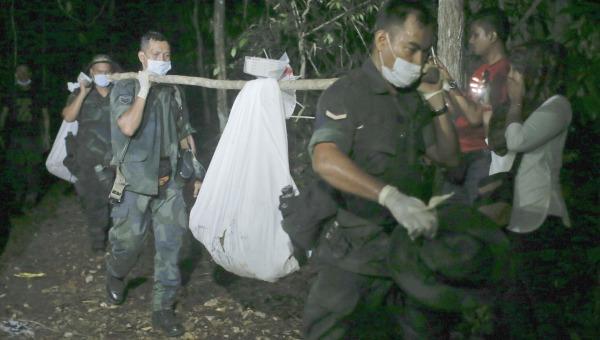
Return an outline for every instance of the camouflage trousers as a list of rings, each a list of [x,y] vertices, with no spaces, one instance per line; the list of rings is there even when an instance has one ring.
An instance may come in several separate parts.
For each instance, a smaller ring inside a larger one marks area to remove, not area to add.
[[[136,262],[148,233],[151,224],[153,229],[155,249],[154,267],[153,306],[154,311],[172,308],[177,291],[181,284],[180,270],[178,266],[180,250],[182,246],[184,236],[188,226],[188,215],[186,210],[181,187],[171,180],[168,184],[163,197],[159,197],[144,195],[128,191],[124,192],[121,203],[113,205],[111,213],[113,224],[109,232],[109,240],[111,244],[111,251],[107,259],[107,269],[109,273],[116,277],[124,278],[130,271]]]
[[[110,224],[110,206],[108,198],[112,185],[111,178],[113,174],[107,175],[106,180],[101,181],[96,174],[92,166],[81,169],[76,176],[78,180],[75,184],[75,188],[82,206],[88,227],[88,231],[90,236],[91,242],[95,244],[104,244]],[[107,173],[111,170],[105,170]]]

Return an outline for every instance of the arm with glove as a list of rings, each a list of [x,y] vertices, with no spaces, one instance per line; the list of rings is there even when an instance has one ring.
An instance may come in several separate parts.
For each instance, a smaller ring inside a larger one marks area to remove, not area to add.
[[[133,136],[141,124],[142,123],[143,113],[146,102],[146,98],[149,92],[151,85],[149,78],[149,71],[139,71],[137,78],[140,87],[138,92],[136,95],[132,105],[122,114],[117,118],[117,125],[123,134],[129,137]]]
[[[377,179],[371,176],[358,167],[348,156],[339,150],[335,143],[321,143],[314,146],[313,161],[313,168],[328,183],[339,190],[378,202],[390,211],[398,223],[406,229],[410,237],[414,239],[422,235],[430,238],[435,236],[438,221],[434,211],[429,209],[420,199],[403,194],[394,186],[386,185]]]
[[[67,101],[67,105],[63,108],[62,112],[62,116],[64,120],[68,122],[72,122],[76,120],[78,116],[82,106],[85,99],[92,89],[91,84],[88,77],[84,74],[80,73],[77,79],[78,84],[78,88],[70,95]]]

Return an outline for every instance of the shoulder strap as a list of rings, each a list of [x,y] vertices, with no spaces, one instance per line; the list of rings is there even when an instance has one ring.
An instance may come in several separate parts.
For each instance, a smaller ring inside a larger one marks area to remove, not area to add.
[[[131,141],[131,137],[129,137],[123,149],[118,158],[118,165],[120,165],[123,163],[125,155],[127,151]]]

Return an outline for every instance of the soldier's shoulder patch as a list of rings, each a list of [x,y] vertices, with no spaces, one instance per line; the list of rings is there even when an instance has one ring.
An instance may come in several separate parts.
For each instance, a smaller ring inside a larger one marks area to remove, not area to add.
[[[120,104],[127,105],[131,104],[133,100],[133,96],[129,95],[121,95],[118,97],[118,101]]]
[[[327,109],[325,115],[331,119],[336,120],[342,120],[347,118],[347,114],[343,113],[344,114],[337,114],[332,112],[328,110]]]

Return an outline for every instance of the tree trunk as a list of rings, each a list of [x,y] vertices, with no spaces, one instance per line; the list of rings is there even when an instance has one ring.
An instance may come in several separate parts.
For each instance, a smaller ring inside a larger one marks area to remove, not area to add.
[[[114,26],[117,21],[115,17],[115,0],[110,0],[108,12],[108,25],[110,30],[113,31]],[[115,57],[116,51],[116,45],[115,41],[116,39],[115,34],[109,34],[109,49],[111,56]]]
[[[13,68],[17,68],[16,67],[18,63],[18,42],[16,25],[15,20],[15,0],[11,1],[10,17],[11,21],[11,28],[13,36]]]
[[[248,12],[248,0],[244,0],[243,3],[243,22],[246,23]]]
[[[46,9],[40,9],[42,17],[41,21],[42,27],[42,34],[41,41],[42,39],[41,48],[41,55],[45,56],[47,52],[47,40],[46,19],[47,13]],[[45,58],[41,61],[42,71],[42,89],[46,94],[47,88],[47,66],[48,64]]]
[[[559,42],[564,43],[566,39],[565,34],[567,30],[570,26],[572,22],[571,17],[567,14],[562,12],[568,4],[568,0],[556,0],[554,3],[554,11],[551,15],[554,19],[553,24],[550,29],[551,31],[551,35],[553,40]]]
[[[440,60],[444,63],[455,80],[464,88],[465,84],[464,57],[464,52],[463,43],[465,32],[465,23],[464,0],[439,0],[438,11],[438,33],[437,54]]]
[[[225,18],[225,0],[215,0],[214,4],[213,21],[215,49],[215,55],[216,65],[218,69],[217,79],[224,80],[227,78],[226,71],[225,40],[224,24]],[[217,90],[217,113],[219,120],[220,131],[223,131],[227,122],[228,114],[227,95],[225,90]]]
[[[192,23],[195,31],[196,43],[196,52],[197,56],[196,61],[196,66],[199,77],[206,77],[205,71],[204,52],[204,45],[199,23],[198,16],[199,4],[199,0],[194,0],[194,7],[192,17]],[[205,124],[210,124],[211,120],[211,112],[208,100],[208,91],[202,86],[201,90],[203,112],[204,120]]]

